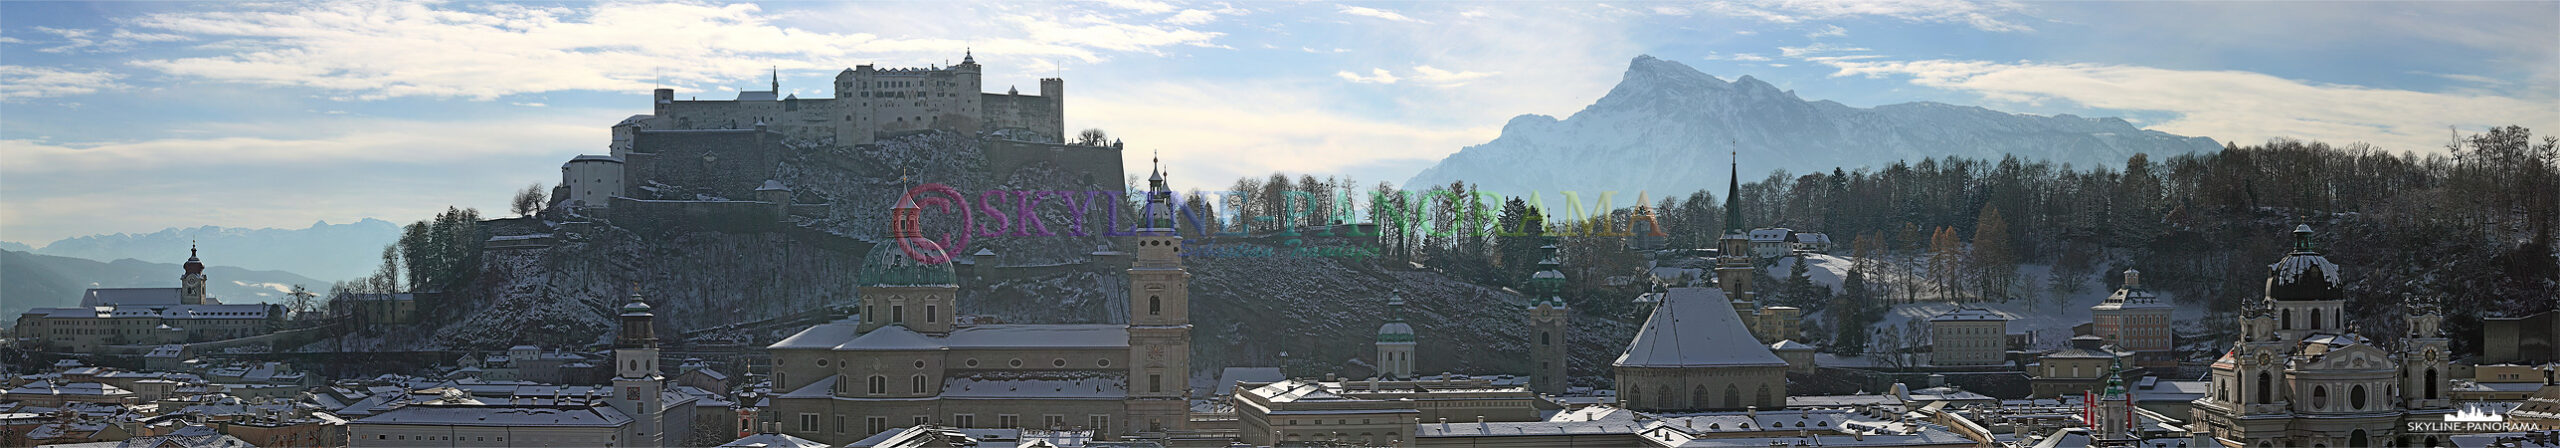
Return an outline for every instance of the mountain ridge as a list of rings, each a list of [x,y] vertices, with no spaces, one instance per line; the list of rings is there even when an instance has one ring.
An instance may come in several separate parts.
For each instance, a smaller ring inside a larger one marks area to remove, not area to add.
[[[1893,162],[1953,156],[1994,160],[2007,155],[2082,165],[2118,165],[2136,152],[2158,157],[2220,148],[2213,139],[2146,130],[2116,117],[2045,116],[2006,112],[1982,107],[1923,101],[1858,108],[1828,100],[1809,100],[1748,74],[1729,82],[1674,61],[1641,55],[1630,62],[1620,82],[1592,104],[1564,118],[1535,114],[1517,115],[1505,123],[1498,138],[1462,149],[1406,180],[1405,185],[1425,188],[1464,180],[1492,192],[1523,197],[1533,192],[1592,191],[1649,192],[1665,196],[1724,184],[1723,164],[1736,159],[1755,174],[1784,169],[1792,173],[1881,166]],[[1713,157],[1716,148],[1735,151],[1735,158]]]

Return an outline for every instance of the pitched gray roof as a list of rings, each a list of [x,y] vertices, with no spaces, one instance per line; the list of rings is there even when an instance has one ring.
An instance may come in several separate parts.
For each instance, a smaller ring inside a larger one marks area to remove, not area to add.
[[[1717,367],[1740,366],[1787,366],[1785,362],[1757,340],[1748,330],[1721,289],[1698,287],[1682,287],[1669,290],[1614,365],[1624,367]]]

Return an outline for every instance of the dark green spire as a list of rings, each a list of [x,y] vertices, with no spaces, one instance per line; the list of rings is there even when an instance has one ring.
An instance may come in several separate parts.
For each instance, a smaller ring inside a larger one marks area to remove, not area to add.
[[[1727,234],[1738,234],[1743,232],[1738,197],[1739,182],[1738,169],[1738,151],[1732,154],[1733,159],[1725,208],[1725,230]]]

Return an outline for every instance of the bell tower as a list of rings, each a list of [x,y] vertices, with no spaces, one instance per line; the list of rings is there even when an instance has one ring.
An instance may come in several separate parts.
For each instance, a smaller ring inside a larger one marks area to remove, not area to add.
[[[1127,271],[1130,298],[1128,390],[1128,432],[1152,432],[1186,429],[1189,415],[1188,389],[1191,324],[1188,317],[1188,273],[1181,264],[1183,238],[1175,232],[1176,200],[1159,166],[1152,171],[1134,242],[1137,246],[1134,264]]]
[[[200,305],[205,304],[206,292],[206,278],[203,272],[205,267],[198,257],[196,248],[191,242],[190,251],[190,256],[183,265],[184,273],[181,278],[181,283],[179,303],[185,305]]]
[[[2403,384],[2400,389],[2404,408],[2412,410],[2427,409],[2450,409],[2454,405],[2449,397],[2451,382],[2449,371],[2449,342],[2440,329],[2442,318],[2437,301],[2433,299],[2412,300],[2407,319],[2408,334],[2401,340],[2401,375]]]
[[[660,446],[664,435],[661,391],[663,378],[658,371],[659,351],[654,333],[652,308],[643,300],[635,284],[630,302],[621,308],[619,330],[614,350],[615,376],[613,380],[615,392],[606,403],[632,418],[636,440],[632,446]]]

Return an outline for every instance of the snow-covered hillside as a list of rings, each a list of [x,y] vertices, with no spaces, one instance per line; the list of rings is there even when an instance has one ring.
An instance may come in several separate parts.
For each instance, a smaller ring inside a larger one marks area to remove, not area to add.
[[[1628,198],[1641,189],[1659,197],[1724,184],[1729,151],[1738,151],[1747,181],[1779,168],[1797,173],[1864,167],[1950,155],[1995,160],[2006,154],[2083,166],[2120,165],[2133,153],[2148,153],[2155,158],[2220,147],[2212,140],[2141,129],[2122,119],[2012,114],[1978,107],[1924,102],[1856,108],[1830,101],[1809,101],[1748,75],[1729,82],[1675,62],[1640,55],[1628,66],[1622,82],[1595,103],[1563,120],[1543,115],[1521,115],[1509,121],[1495,140],[1463,149],[1407,180],[1403,185],[1445,185],[1461,179],[1502,194],[1615,191]]]

